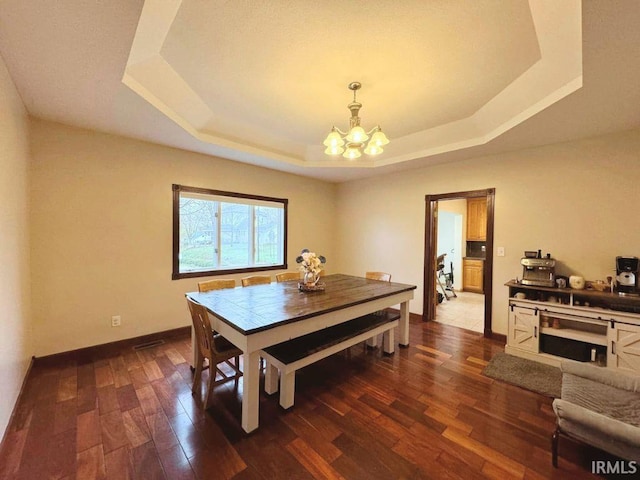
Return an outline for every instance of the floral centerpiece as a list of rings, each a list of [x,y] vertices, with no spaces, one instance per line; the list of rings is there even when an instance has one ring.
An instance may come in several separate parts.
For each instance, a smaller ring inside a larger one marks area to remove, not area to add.
[[[318,255],[314,252],[311,252],[307,249],[303,249],[300,255],[296,258],[296,262],[300,264],[299,268],[304,274],[303,284],[307,286],[315,286],[318,284],[320,277],[319,275],[323,268],[322,265],[326,263],[326,259],[323,255]]]

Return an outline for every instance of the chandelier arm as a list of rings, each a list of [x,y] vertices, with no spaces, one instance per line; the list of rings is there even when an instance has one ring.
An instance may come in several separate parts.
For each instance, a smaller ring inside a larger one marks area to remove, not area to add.
[[[341,130],[340,128],[333,126],[332,129],[333,129],[339,133],[340,135],[345,136],[348,134],[348,130],[347,132]]]

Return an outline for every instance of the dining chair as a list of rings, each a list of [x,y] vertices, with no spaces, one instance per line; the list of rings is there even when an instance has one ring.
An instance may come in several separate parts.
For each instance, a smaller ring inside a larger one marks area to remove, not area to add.
[[[383,281],[390,282],[391,280],[391,274],[380,272],[371,271],[365,273],[365,277],[368,279]]]
[[[300,280],[301,276],[300,272],[286,272],[282,273],[276,274],[276,280],[277,282],[281,282],[295,280]]]
[[[271,275],[256,275],[254,276],[250,276],[242,278],[241,281],[243,287],[262,284],[267,284],[271,283]]]
[[[232,288],[236,288],[236,283],[235,279],[212,279],[214,280],[203,281],[198,283],[198,291],[201,293],[209,291],[223,289]]]
[[[207,391],[205,396],[204,405],[205,410],[209,408],[211,393],[215,386],[235,378],[236,384],[241,375],[239,359],[243,352],[221,335],[213,332],[206,308],[193,300],[186,298],[191,315],[197,342],[195,369],[192,392],[200,394],[201,390],[201,378],[204,360],[207,359],[209,364],[209,375],[207,383]],[[226,363],[233,371],[234,375],[228,375],[217,366],[222,363]],[[219,373],[221,378],[216,380]],[[236,363],[231,362],[232,357]]]
[[[241,279],[241,283],[243,287],[246,287],[254,285],[267,284],[271,284],[271,277],[268,275],[257,275],[245,277]],[[264,359],[260,357],[260,366],[261,372],[265,366]]]
[[[236,283],[235,279],[212,279],[214,280],[203,281],[198,283],[198,292],[202,293],[210,291],[223,289],[234,288],[236,287]],[[214,329],[214,334],[218,333]]]
[[[373,271],[365,272],[365,278],[369,279],[387,282],[391,282],[391,274],[383,272]],[[376,348],[379,342],[380,335],[377,335],[368,340],[365,343],[365,347]]]

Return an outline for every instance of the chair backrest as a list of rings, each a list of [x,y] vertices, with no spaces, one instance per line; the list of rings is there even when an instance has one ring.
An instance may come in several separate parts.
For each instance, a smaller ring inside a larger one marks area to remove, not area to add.
[[[293,280],[300,280],[301,276],[301,272],[286,272],[282,273],[276,274],[276,280],[277,282],[281,282]]]
[[[242,286],[244,287],[261,284],[267,284],[271,283],[271,277],[268,275],[257,275],[253,276],[245,277],[241,279]]]
[[[213,340],[213,332],[206,308],[200,304],[187,297],[187,302],[191,315],[195,334],[201,354],[205,357],[211,359],[215,353],[215,343]]]
[[[202,293],[203,292],[214,290],[231,288],[235,288],[237,282],[233,279],[215,279],[213,280],[203,281],[198,283],[198,291]]]
[[[390,282],[391,280],[391,274],[386,273],[382,272],[366,272],[365,277],[368,279],[383,281]]]

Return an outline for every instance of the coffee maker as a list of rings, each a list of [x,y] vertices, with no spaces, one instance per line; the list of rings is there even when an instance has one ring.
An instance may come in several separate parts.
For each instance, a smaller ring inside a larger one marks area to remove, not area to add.
[[[520,260],[523,267],[523,273],[521,283],[525,285],[555,287],[555,260],[550,257],[548,253],[546,258],[541,258],[540,252],[537,258],[524,257]]]
[[[617,291],[619,295],[639,295],[638,288],[639,267],[640,263],[638,257],[630,257],[616,256],[616,275]]]

